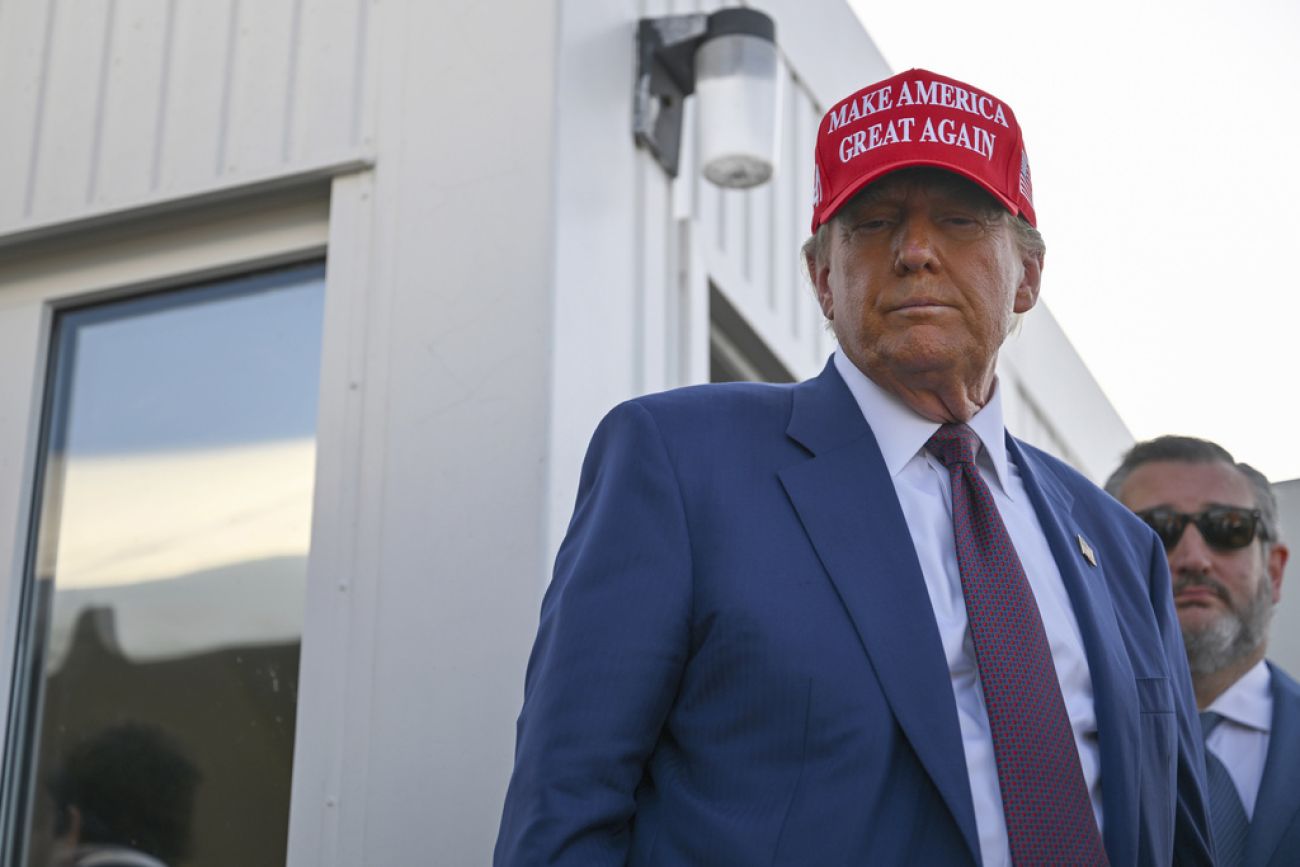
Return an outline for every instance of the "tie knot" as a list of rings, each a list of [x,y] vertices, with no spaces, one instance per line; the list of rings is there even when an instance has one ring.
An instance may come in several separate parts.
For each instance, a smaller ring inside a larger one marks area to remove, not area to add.
[[[927,450],[946,467],[951,467],[956,464],[973,464],[980,445],[978,435],[965,424],[943,424],[926,443]]]
[[[1212,731],[1223,721],[1224,717],[1219,713],[1210,711],[1206,711],[1199,714],[1203,737],[1208,738]]]

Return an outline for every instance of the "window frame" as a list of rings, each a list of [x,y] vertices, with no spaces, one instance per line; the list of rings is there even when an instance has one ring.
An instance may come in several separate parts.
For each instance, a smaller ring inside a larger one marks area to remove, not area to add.
[[[41,637],[33,576],[41,532],[48,532],[40,486],[45,474],[43,447],[55,421],[53,355],[56,315],[67,309],[200,285],[243,274],[326,259],[331,221],[331,183],[319,181],[289,189],[255,191],[236,200],[194,203],[187,207],[127,216],[107,224],[78,228],[50,237],[0,243],[0,399],[21,410],[0,418],[0,561],[10,563],[0,586],[0,689],[6,700],[0,723],[0,865],[17,867],[25,853],[27,833],[13,833],[30,820],[30,772],[34,754],[27,748],[29,726],[39,726],[41,702],[30,688]],[[325,373],[329,349],[322,334],[321,389],[326,390]],[[330,321],[331,281],[326,263],[326,322]],[[313,509],[313,542],[319,533]]]

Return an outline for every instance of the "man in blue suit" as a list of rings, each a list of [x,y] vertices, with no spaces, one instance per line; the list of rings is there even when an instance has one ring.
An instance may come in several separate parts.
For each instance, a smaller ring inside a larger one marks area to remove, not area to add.
[[[1162,538],[1169,559],[1175,604],[1187,652],[1195,695],[1207,733],[1208,789],[1219,863],[1226,867],[1300,864],[1300,684],[1265,659],[1268,628],[1280,591],[1289,548],[1279,540],[1277,502],[1267,478],[1215,443],[1191,437],[1165,436],[1133,446],[1105,488],[1150,524]]]
[[[831,108],[818,131],[814,231],[804,250],[818,299],[841,345],[818,378],[791,386],[732,384],[682,389],[626,402],[599,424],[584,464],[574,516],[556,562],[528,672],[516,756],[495,855],[497,865],[852,865],[1209,864],[1201,744],[1161,546],[1150,529],[1068,466],[1006,434],[994,365],[1015,318],[1036,303],[1043,258],[1019,128],[1009,107],[982,91],[921,69],[870,86]]]

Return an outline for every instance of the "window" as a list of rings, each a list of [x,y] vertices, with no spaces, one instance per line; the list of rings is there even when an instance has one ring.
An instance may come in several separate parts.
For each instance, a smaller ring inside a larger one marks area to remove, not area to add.
[[[28,558],[18,664],[6,759],[6,800],[12,808],[2,835],[17,843],[18,864],[41,867],[75,847],[129,846],[172,867],[285,862],[303,602],[313,489],[324,270],[319,262],[60,312],[55,318],[39,469],[37,523]]]

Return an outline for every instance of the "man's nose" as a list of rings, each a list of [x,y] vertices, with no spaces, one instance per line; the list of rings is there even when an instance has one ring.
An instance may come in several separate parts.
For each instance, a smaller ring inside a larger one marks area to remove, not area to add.
[[[1210,548],[1195,525],[1189,523],[1184,529],[1181,537],[1173,549],[1168,552],[1168,556],[1171,573],[1175,575],[1184,574],[1204,574],[1210,570],[1212,564]]]
[[[933,227],[925,216],[913,215],[906,218],[899,224],[895,239],[895,270],[900,276],[909,273],[937,269],[938,263],[934,242]]]

